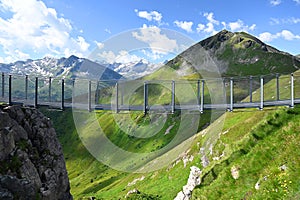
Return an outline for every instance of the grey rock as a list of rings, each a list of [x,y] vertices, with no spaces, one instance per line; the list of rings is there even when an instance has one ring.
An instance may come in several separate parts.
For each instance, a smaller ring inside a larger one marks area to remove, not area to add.
[[[37,110],[29,108],[24,108],[17,106],[11,106],[4,108],[0,107],[0,165],[3,161],[7,167],[0,172],[0,199],[27,199],[60,200],[67,200],[72,199],[70,192],[70,185],[61,146],[56,136],[56,133],[50,120]]]
[[[174,200],[189,200],[191,198],[192,192],[196,186],[200,185],[201,183],[201,177],[202,172],[198,167],[194,166],[193,166],[189,169],[191,169],[188,180],[186,185],[184,186],[183,187],[182,191],[179,192]]]

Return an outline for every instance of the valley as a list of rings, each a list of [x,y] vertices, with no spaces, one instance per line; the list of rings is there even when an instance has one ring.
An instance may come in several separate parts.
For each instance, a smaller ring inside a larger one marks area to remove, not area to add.
[[[177,111],[173,114],[151,112],[145,115],[142,111],[133,111],[117,114],[113,111],[104,111],[82,112],[84,123],[78,128],[76,121],[77,116],[72,109],[66,108],[63,112],[44,108],[39,109],[52,120],[62,146],[71,187],[71,193],[75,199],[173,199],[182,192],[189,199],[268,199],[296,199],[300,197],[299,189],[300,155],[296,149],[300,149],[300,106],[296,105],[292,108],[282,106],[265,108],[261,110],[255,108],[237,109],[227,113],[225,109],[215,110],[208,110],[201,114],[197,112],[183,112]],[[291,98],[290,72],[295,74],[295,97],[300,98],[299,58],[278,50],[243,32],[234,33],[224,30],[215,35],[197,43],[163,65],[157,70],[139,78],[135,81],[157,81],[162,80],[195,81],[202,78],[234,78],[254,76],[252,92],[249,94],[249,79],[236,81],[234,87],[235,94],[234,102],[260,101],[260,75],[265,77],[264,88],[265,100],[276,99],[276,74],[280,74],[280,87],[279,96],[281,100]],[[97,73],[88,69],[92,61],[85,60],[88,65],[81,64],[82,60],[76,57],[61,60],[64,65],[58,65],[59,61],[39,68],[35,66],[37,61],[27,61],[20,65],[24,67],[26,62],[31,63],[25,72],[35,69],[31,75],[52,76],[59,78],[77,78]],[[148,101],[153,104],[165,105],[170,102],[170,88],[153,83],[149,89],[152,94]],[[184,188],[190,175],[191,167],[195,167],[201,171],[200,182],[187,195]],[[125,100],[134,104],[143,104],[143,88],[137,88],[132,95],[127,95],[131,88],[124,88]],[[103,77],[92,77],[97,80],[122,79],[127,75],[101,68]],[[102,89],[102,98],[99,102],[106,103],[110,101],[114,86],[107,84]],[[107,141],[112,143],[118,148],[130,153],[135,153],[136,157],[126,157],[118,152],[113,153],[106,149]],[[185,103],[195,101],[186,88],[178,86],[179,95]],[[0,69],[6,72],[20,74],[16,63],[9,65],[0,65]],[[205,88],[205,101],[210,102],[218,89]],[[230,91],[225,86],[225,93],[223,101],[229,102]],[[90,147],[101,147],[101,152],[96,153],[90,151]],[[196,84],[192,88],[195,97]],[[101,158],[106,158],[105,163]]]

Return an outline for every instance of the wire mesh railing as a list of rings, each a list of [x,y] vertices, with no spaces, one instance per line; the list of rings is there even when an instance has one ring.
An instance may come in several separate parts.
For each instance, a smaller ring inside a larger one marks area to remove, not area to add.
[[[150,110],[157,110],[162,109],[173,113],[176,110],[197,110],[201,112],[206,109],[227,109],[231,111],[236,108],[247,107],[257,107],[261,109],[265,106],[280,105],[285,105],[293,107],[295,103],[299,103],[300,95],[300,72],[295,72],[294,74],[288,75],[273,74],[261,76],[235,77],[229,77],[214,79],[188,80],[101,80],[75,79],[65,79],[49,77],[41,77],[13,75],[2,73],[0,83],[0,101],[10,104],[22,104],[32,106],[47,106],[60,108],[71,107],[92,110],[96,109],[121,111],[136,110],[140,110],[146,112]]]

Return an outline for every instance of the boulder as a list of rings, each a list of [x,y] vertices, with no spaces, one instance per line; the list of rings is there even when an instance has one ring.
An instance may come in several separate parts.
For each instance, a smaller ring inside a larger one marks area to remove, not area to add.
[[[55,130],[52,126],[51,121],[36,109],[17,106],[0,107],[0,199],[28,199],[59,200],[67,200],[72,199],[70,192],[70,185],[61,146],[57,139]]]

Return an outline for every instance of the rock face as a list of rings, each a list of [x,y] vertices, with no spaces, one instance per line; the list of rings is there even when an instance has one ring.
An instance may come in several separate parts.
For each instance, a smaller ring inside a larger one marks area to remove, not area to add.
[[[58,141],[55,131],[50,120],[37,110],[29,108],[24,108],[17,106],[11,106],[7,107],[0,107],[0,199],[24,199],[65,200],[72,199],[70,192],[70,187],[61,146]]]
[[[183,185],[183,190],[177,194],[176,198],[173,200],[189,200],[191,198],[192,192],[196,186],[200,185],[201,184],[201,180],[200,175],[201,177],[202,172],[198,167],[194,166],[193,166],[189,169],[191,169],[187,183],[184,187]]]

